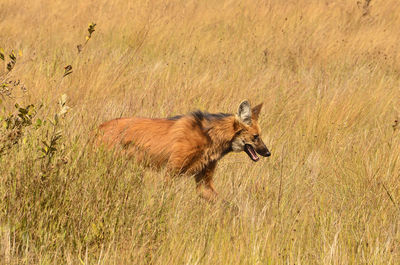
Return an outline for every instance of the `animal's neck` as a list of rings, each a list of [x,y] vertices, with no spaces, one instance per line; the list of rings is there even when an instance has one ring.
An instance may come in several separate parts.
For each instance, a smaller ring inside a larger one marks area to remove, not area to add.
[[[210,124],[208,134],[211,140],[211,144],[208,149],[208,153],[213,156],[214,160],[218,160],[228,153],[232,151],[231,141],[234,135],[233,125],[232,124],[229,116],[218,123]]]

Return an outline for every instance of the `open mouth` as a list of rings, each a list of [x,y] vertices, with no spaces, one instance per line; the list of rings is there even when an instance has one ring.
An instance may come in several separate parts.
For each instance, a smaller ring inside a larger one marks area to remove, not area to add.
[[[247,144],[245,144],[244,149],[244,150],[253,161],[257,162],[259,159],[259,158],[256,153],[254,149],[251,145]]]

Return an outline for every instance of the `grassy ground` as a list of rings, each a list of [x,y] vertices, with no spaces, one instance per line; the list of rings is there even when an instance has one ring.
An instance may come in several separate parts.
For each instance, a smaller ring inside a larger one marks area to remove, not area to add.
[[[382,264],[398,264],[400,257],[400,128],[395,121],[400,115],[400,7],[396,0],[363,2],[342,0],[332,1],[309,0],[291,1],[124,1],[120,0],[94,1],[43,1],[6,0],[0,2],[0,44],[6,57],[0,70],[1,83],[20,80],[20,84],[2,87],[1,105],[0,166],[0,264]],[[162,180],[164,173],[148,170],[121,157],[92,147],[88,142],[91,130],[106,120],[122,116],[164,117],[199,109],[215,112],[234,112],[245,97],[254,103],[265,102],[260,120],[264,140],[272,153],[271,157],[254,164],[245,154],[229,155],[222,160],[216,172],[215,185],[222,199],[232,202],[233,207],[222,203],[210,204],[196,197],[193,179],[180,178],[167,187]],[[79,54],[76,46],[85,42],[89,22],[97,23],[95,32]],[[65,114],[60,114],[60,99],[63,94],[69,96],[65,104],[72,108]],[[11,50],[16,52],[16,64],[9,73],[6,68]],[[35,104],[24,114],[14,106],[15,102],[24,108],[29,104]],[[72,65],[72,73],[63,77],[67,65]],[[59,113],[58,122],[54,121],[54,113]],[[16,118],[18,111],[24,118]]]

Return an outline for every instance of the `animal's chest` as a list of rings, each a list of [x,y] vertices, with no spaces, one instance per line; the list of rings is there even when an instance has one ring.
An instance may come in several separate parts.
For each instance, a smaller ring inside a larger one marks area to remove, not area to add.
[[[189,167],[188,167],[190,172],[196,172],[201,171],[216,163],[217,161],[221,159],[222,155],[222,153],[215,150],[209,149],[202,151],[195,159],[194,159]]]
[[[208,151],[203,153],[205,154],[202,155],[202,160],[208,163],[214,162],[219,160],[222,157],[221,152],[218,152],[211,150]]]

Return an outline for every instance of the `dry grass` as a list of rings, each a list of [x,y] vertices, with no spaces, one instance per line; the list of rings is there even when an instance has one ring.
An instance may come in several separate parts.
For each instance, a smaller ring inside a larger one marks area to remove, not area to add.
[[[13,49],[23,51],[8,79],[20,79],[28,89],[23,97],[15,99],[3,98],[1,116],[13,110],[13,103],[43,105],[36,117],[51,118],[58,109],[57,101],[63,93],[68,95],[71,109],[56,128],[63,135],[56,145],[58,149],[50,160],[39,159],[41,140],[50,138],[53,130],[50,122],[39,128],[27,127],[19,141],[0,157],[0,264],[301,264],[398,264],[400,257],[400,134],[393,122],[400,116],[400,7],[397,0],[362,2],[342,0],[332,1],[309,0],[291,1],[124,1],[120,0],[76,1],[46,1],[2,0],[0,4],[0,46],[9,52]],[[229,155],[222,160],[216,173],[216,187],[222,198],[232,202],[233,208],[220,203],[211,205],[196,197],[193,179],[179,179],[169,186],[163,184],[163,172],[153,172],[124,159],[86,145],[90,130],[105,120],[121,116],[140,116],[161,117],[183,113],[197,108],[217,112],[233,112],[244,97],[255,103],[262,101],[266,104],[261,117],[264,139],[273,156],[258,163],[251,162],[245,154]],[[78,56],[76,45],[84,42],[86,25],[92,21],[98,23],[93,36]],[[74,72],[63,79],[64,66],[71,64]]]

